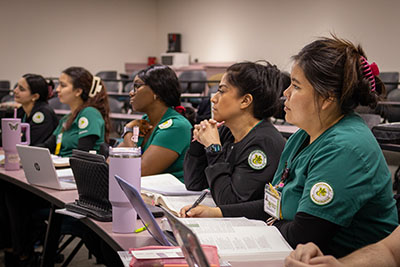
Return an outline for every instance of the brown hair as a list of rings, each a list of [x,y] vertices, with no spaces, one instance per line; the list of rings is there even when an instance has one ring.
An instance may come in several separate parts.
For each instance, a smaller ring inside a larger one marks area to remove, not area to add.
[[[79,113],[83,109],[90,106],[96,108],[101,113],[105,123],[105,142],[108,143],[109,141],[110,124],[111,126],[109,115],[110,110],[109,109],[108,96],[103,82],[101,80],[102,90],[92,97],[89,97],[89,92],[92,86],[93,76],[90,72],[85,69],[81,67],[71,67],[64,70],[63,73],[69,76],[71,79],[74,90],[79,88],[82,89],[82,93],[80,96],[84,102],[83,105],[76,109],[69,117],[63,130],[68,130]]]
[[[385,87],[379,78],[375,76],[376,85],[376,89],[373,93],[368,77],[364,76],[361,60],[361,56],[366,57],[365,53],[360,45],[356,46],[348,40],[341,39],[332,34],[332,38],[323,37],[307,45],[296,55],[292,57],[298,65],[303,71],[307,79],[313,87],[316,93],[316,97],[321,96],[326,99],[333,96],[338,99],[342,114],[346,114],[355,109],[359,105],[368,106],[375,108],[379,99],[385,92]]]

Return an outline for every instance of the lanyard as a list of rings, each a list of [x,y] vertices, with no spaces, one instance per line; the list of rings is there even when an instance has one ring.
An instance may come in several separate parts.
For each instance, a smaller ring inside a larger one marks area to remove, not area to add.
[[[279,188],[283,188],[286,182],[287,183],[289,180],[289,174],[290,170],[287,166],[287,162],[285,162],[285,166],[281,176],[281,180],[280,181],[277,185],[276,187]]]
[[[63,134],[63,130],[60,130],[62,131],[58,134],[56,144],[55,155],[59,155],[61,149],[62,139]]]

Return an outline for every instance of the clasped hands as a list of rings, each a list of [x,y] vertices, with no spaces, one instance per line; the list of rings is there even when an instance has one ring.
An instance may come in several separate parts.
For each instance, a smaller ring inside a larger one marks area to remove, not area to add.
[[[218,129],[223,123],[224,122],[218,122],[213,119],[208,119],[210,120],[204,120],[194,126],[193,135],[193,140],[191,141],[196,141],[200,143],[206,147],[210,146],[212,144],[221,144]]]

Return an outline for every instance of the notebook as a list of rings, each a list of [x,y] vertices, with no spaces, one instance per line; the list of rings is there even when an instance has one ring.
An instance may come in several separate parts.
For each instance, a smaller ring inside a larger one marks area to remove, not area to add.
[[[206,267],[210,266],[198,239],[191,229],[181,222],[165,208],[161,207],[164,211],[170,224],[177,242],[181,249],[189,266],[202,266]],[[155,219],[146,206],[138,191],[131,185],[117,175],[114,176],[132,205],[136,210],[142,221],[151,235],[162,245],[167,246],[171,246],[174,241],[171,242],[169,238],[165,234],[158,225]]]
[[[72,171],[71,169],[62,169],[56,170],[53,163],[49,150],[46,148],[22,145],[17,144],[17,149],[21,162],[27,181],[31,184],[45,187],[60,190],[71,190],[76,189],[76,186]]]

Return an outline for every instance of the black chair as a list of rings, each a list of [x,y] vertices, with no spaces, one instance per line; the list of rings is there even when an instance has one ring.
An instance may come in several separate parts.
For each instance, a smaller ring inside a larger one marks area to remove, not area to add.
[[[400,106],[388,105],[386,105],[385,112],[387,121],[390,122],[400,122]],[[400,88],[395,89],[391,90],[387,96],[387,101],[399,102],[400,104]]]
[[[117,71],[101,71],[94,75],[100,77],[103,81],[107,91],[110,92],[118,92],[119,90],[119,82],[117,81],[106,81],[109,80],[117,80]]]
[[[6,80],[0,80],[0,96],[1,102],[7,102],[2,99],[2,98],[10,94],[10,81]]]
[[[399,76],[399,72],[381,72],[378,76],[385,85],[386,91],[386,95],[387,95],[394,89],[398,88]]]
[[[182,93],[203,93],[205,90],[207,78],[206,72],[202,70],[187,70],[189,71],[184,71],[179,75],[179,79],[182,91]]]

